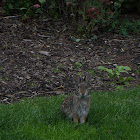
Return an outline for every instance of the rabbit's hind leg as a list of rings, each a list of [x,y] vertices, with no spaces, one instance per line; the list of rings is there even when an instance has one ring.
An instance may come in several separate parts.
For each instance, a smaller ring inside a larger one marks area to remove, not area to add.
[[[78,115],[74,115],[73,118],[74,123],[78,123],[79,118]]]
[[[80,118],[80,122],[81,124],[86,122],[86,116],[84,116]]]

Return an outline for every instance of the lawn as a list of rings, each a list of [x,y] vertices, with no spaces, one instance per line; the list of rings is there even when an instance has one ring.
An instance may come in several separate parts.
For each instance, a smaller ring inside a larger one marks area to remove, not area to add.
[[[48,98],[44,97],[39,97],[32,99],[28,99],[24,101],[18,103],[14,103],[9,105],[0,104],[0,140],[91,140],[140,140],[140,87],[136,87],[138,88],[128,90],[109,92],[96,92],[91,93],[92,98],[92,102],[89,114],[87,124],[75,124],[70,120],[69,120],[60,112],[59,108],[60,104],[65,97],[64,95],[58,96],[53,96]]]

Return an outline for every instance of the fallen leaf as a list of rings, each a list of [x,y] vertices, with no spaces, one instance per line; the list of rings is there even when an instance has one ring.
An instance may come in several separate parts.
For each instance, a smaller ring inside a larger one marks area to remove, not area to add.
[[[47,56],[50,56],[49,52],[45,51],[39,51],[39,53]]]

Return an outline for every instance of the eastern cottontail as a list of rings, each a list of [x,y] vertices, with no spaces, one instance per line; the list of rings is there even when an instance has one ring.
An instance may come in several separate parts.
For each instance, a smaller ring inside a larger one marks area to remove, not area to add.
[[[80,120],[81,123],[85,123],[86,121],[87,116],[89,111],[91,102],[91,98],[89,94],[88,93],[88,84],[91,79],[91,74],[85,74],[87,75],[83,77],[85,78],[78,76],[80,75],[74,75],[74,81],[76,81],[78,83],[76,94],[74,94],[71,96],[65,98],[60,107],[60,110],[66,114],[70,119],[71,117],[76,124],[80,118]]]

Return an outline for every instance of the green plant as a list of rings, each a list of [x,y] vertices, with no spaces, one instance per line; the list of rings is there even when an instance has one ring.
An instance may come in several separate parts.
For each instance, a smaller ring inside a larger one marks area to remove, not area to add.
[[[103,70],[109,73],[109,78],[113,78],[114,83],[119,84],[123,84],[128,85],[130,80],[134,80],[134,78],[132,77],[123,77],[119,74],[124,73],[129,73],[126,71],[130,71],[131,70],[130,67],[126,66],[122,66],[114,65],[115,67],[113,70],[111,69],[106,68],[102,66],[99,66],[98,69]]]
[[[95,75],[95,71],[93,70],[88,70],[88,72],[92,74],[93,78]]]
[[[98,30],[106,32],[106,31],[110,32],[114,32],[122,34],[126,36],[131,32],[138,33],[139,31],[140,26],[139,24],[140,20],[134,21],[128,21],[128,19],[124,19],[122,20],[120,15],[122,11],[122,4],[126,1],[124,0],[93,0],[95,1],[87,0],[77,1],[69,0],[68,4],[66,4],[69,9],[71,9],[72,21],[73,25],[78,33],[79,33],[85,37],[85,36],[89,38],[90,37],[94,35]],[[96,36],[95,38],[92,39],[96,39]],[[91,41],[91,39],[88,40]]]
[[[0,66],[0,70],[3,70],[3,67]]]
[[[6,77],[2,77],[2,80],[7,81],[10,79],[9,77],[5,76]]]
[[[97,36],[95,35],[89,39],[88,40],[89,42],[93,41],[97,39]]]
[[[140,74],[140,70],[138,68],[136,71],[137,74]]]
[[[72,35],[71,40],[77,42],[75,43],[79,43],[81,40],[82,39],[78,39],[73,36]]]
[[[127,36],[129,35],[129,32],[139,33],[140,24],[140,20],[130,21],[126,20],[120,21],[120,14],[122,10],[123,6],[122,5],[127,1],[123,0],[50,0],[52,1],[47,1],[48,12],[50,16],[56,19],[63,16],[64,17],[68,17],[68,19],[70,19],[73,26],[76,30],[76,33],[80,34],[82,37],[86,37],[90,38],[89,41],[91,41],[97,39],[96,32],[96,31],[100,31],[107,32],[105,31],[119,33],[124,35]],[[38,13],[41,17],[45,12],[46,14],[46,0],[33,0],[35,1],[29,0],[25,0],[21,1],[17,0],[6,0],[6,4],[3,8],[2,12],[6,13],[7,15],[12,14],[18,14],[25,18],[29,16],[34,16]],[[33,6],[37,3],[39,3],[41,7],[36,8]],[[74,40],[78,43],[82,40],[79,38]],[[138,4],[139,6],[139,1]]]
[[[115,90],[124,90],[124,86],[120,85],[117,85],[115,88]]]
[[[4,13],[8,15],[11,14],[18,14],[22,16],[23,17],[34,16],[36,14],[42,14],[42,9],[41,7],[37,7],[37,5],[35,5],[39,2],[36,0],[35,1],[29,0],[25,0],[21,1],[15,0],[6,0],[6,3],[3,9]]]
[[[28,85],[33,88],[37,87],[36,86],[36,83],[29,83]]]
[[[78,68],[82,67],[82,64],[78,62],[75,62],[74,65],[77,69]]]
[[[45,13],[47,11],[48,15],[54,18],[54,19],[58,19],[58,18],[62,17],[62,14],[64,16],[66,12],[65,9],[65,0],[50,0],[52,1],[47,0],[47,9],[46,8],[46,4],[45,6],[46,2],[44,5],[45,9]],[[41,1],[43,0],[39,0]]]
[[[123,23],[120,23],[120,29],[119,33],[124,35],[127,36],[128,36],[128,33],[134,32],[135,33],[139,33],[140,31],[140,20],[134,20],[130,21],[129,19],[125,19],[121,22]]]
[[[34,16],[35,14],[36,12],[36,14],[40,13],[41,14],[42,13],[40,7],[40,5],[36,4],[34,5],[33,5],[28,8],[26,8],[22,7],[24,8],[20,8],[20,10],[26,10],[26,11],[23,16],[23,18],[27,18],[29,16]],[[37,9],[37,10],[36,11],[36,9]]]
[[[71,9],[74,21],[75,20],[77,20],[74,22],[73,22],[76,26],[77,25],[76,27],[79,32],[88,34],[89,35],[94,31],[101,29],[106,29],[112,25],[112,22],[118,18],[119,14],[119,10],[121,6],[121,0],[116,2],[114,2],[107,0],[106,1],[102,0],[87,1],[85,0],[81,1],[77,1],[76,3],[71,0]],[[75,24],[76,22],[78,20],[79,20],[78,24]],[[78,12],[78,17],[77,15]],[[69,8],[69,5],[68,6]]]
[[[60,69],[59,68],[55,68],[53,71],[56,73],[60,73]]]

